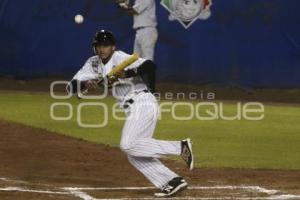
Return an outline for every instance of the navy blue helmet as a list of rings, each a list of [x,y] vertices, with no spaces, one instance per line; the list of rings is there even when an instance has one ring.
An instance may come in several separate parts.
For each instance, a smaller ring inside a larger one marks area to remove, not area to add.
[[[115,38],[112,32],[108,30],[103,30],[96,32],[93,43],[93,45],[94,49],[97,45],[102,45],[106,46],[110,45],[115,46],[116,43]]]

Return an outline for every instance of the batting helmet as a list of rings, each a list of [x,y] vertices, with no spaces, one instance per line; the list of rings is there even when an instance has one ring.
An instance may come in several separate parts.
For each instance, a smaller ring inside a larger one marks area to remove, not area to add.
[[[97,32],[96,32],[93,43],[93,45],[94,49],[97,45],[113,45],[114,47],[115,43],[116,45],[115,38],[112,32],[108,30],[102,30]]]

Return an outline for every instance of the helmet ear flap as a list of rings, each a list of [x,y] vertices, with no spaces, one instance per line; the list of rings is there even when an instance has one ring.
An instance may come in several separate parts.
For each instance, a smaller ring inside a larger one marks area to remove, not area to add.
[[[94,42],[92,44],[93,53],[96,55],[97,55],[97,51],[96,46],[97,46],[97,42],[95,39]]]

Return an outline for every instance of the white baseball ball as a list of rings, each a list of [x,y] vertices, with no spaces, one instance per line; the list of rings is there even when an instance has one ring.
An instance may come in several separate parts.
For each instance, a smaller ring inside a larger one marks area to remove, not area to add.
[[[82,15],[78,14],[79,15],[76,15],[74,19],[77,24],[82,24],[84,21],[84,17]]]

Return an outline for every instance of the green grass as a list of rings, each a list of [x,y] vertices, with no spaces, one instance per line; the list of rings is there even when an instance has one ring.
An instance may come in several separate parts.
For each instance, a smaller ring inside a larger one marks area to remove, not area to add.
[[[194,150],[196,157],[196,165],[199,167],[212,167],[253,168],[276,169],[300,169],[300,107],[290,105],[271,105],[265,105],[265,118],[260,121],[237,120],[231,121],[218,120],[210,121],[202,121],[195,118],[188,121],[177,121],[172,119],[170,114],[163,114],[156,130],[155,137],[161,139],[176,140],[188,137],[192,138],[194,145]],[[90,128],[81,128],[77,125],[76,116],[76,109],[78,104],[87,101],[74,98],[67,100],[61,100],[58,102],[69,102],[73,105],[74,115],[72,119],[68,121],[55,121],[50,119],[50,107],[51,103],[55,102],[48,94],[44,93],[8,92],[3,90],[0,94],[0,118],[32,126],[41,128],[94,142],[108,144],[114,146],[118,146],[120,138],[120,134],[124,121],[113,120],[112,116],[109,114],[109,122],[107,127],[94,129]],[[85,123],[95,123],[102,119],[100,110],[96,108],[86,108],[83,113]],[[236,111],[236,105],[232,103],[226,103],[224,106],[226,116],[233,115]],[[176,114],[181,115],[187,115],[187,108],[181,107],[176,110]],[[111,97],[100,101],[107,104],[111,107],[114,101]],[[67,109],[58,109],[55,113],[60,116],[66,115]]]

